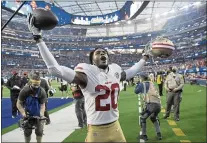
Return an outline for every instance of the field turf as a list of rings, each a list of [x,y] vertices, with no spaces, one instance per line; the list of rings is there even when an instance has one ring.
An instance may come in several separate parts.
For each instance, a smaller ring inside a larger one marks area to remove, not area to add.
[[[148,120],[147,125],[147,132],[149,140],[146,142],[181,142],[182,140],[186,141],[195,142],[206,142],[206,87],[195,85],[190,85],[186,84],[184,88],[183,99],[181,103],[180,112],[180,121],[176,122],[175,121],[176,125],[169,125],[168,121],[163,119],[164,111],[159,114],[163,139],[161,141],[157,141],[154,127],[150,120]],[[138,108],[138,100],[137,95],[133,94],[134,87],[129,86],[126,91],[121,91],[118,107],[119,105],[120,116],[119,120],[125,136],[128,143],[129,142],[137,142],[137,136],[140,131],[140,127],[138,124],[138,115],[139,117]],[[63,142],[84,142],[86,135],[87,131],[86,126],[85,128],[77,130],[67,137]],[[181,136],[176,135],[172,128],[179,128],[182,132]],[[162,105],[163,107],[162,112],[166,105],[166,94],[162,97]],[[7,130],[3,129],[3,134],[18,127],[16,125],[10,127]],[[3,97],[9,97],[9,91],[4,87]],[[59,85],[59,83],[53,82],[52,84],[55,89]],[[56,97],[61,97],[61,93],[57,90]],[[173,120],[173,112],[168,120]],[[65,107],[61,107],[53,111],[54,112]]]
[[[176,125],[169,125],[167,120],[163,119],[163,114],[165,113],[160,113],[159,115],[161,126],[161,130],[163,137],[162,141],[157,141],[154,127],[150,120],[148,120],[147,125],[147,132],[149,140],[146,142],[181,142],[182,140],[186,141],[195,142],[206,142],[206,87],[203,87],[195,85],[185,85],[183,95],[183,99],[181,103],[180,112],[180,121],[176,122]],[[138,124],[138,101],[137,96],[133,93],[134,87],[129,87],[126,91],[122,91],[120,95],[119,104],[120,117],[119,120],[125,136],[128,143],[129,142],[137,142],[137,136],[140,131],[140,127]],[[86,136],[87,130],[86,128],[77,130],[70,135],[63,142],[84,142]],[[177,128],[181,129],[185,136],[178,136],[174,133],[173,128]],[[164,109],[166,105],[166,96],[162,96],[162,103]],[[173,120],[173,113],[168,120]]]

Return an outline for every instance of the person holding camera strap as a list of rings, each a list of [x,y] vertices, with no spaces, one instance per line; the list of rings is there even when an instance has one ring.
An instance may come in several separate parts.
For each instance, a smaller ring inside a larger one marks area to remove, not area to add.
[[[30,81],[28,85],[24,86],[24,87],[20,92],[16,105],[20,112],[23,117],[24,120],[26,120],[32,117],[39,117],[34,119],[30,126],[34,126],[36,127],[35,129],[36,139],[38,143],[42,141],[43,129],[45,121],[41,119],[46,117],[44,117],[45,108],[45,104],[47,101],[47,95],[44,89],[41,87],[40,86],[41,79],[40,78],[39,72],[35,72],[33,73],[32,73]],[[32,128],[25,128],[24,131],[25,142],[27,143],[31,141]]]
[[[140,119],[140,122],[142,130],[142,134],[138,137],[139,139],[148,140],[148,137],[146,131],[146,124],[147,124],[146,120],[150,117],[150,119],[154,125],[155,129],[156,129],[157,137],[158,140],[161,140],[162,138],[160,127],[160,124],[158,116],[161,110],[161,101],[160,96],[156,89],[154,85],[150,80],[147,74],[141,74],[140,77],[140,83],[138,84],[137,85],[134,92],[137,94],[141,94],[142,96],[142,111]]]
[[[182,90],[184,86],[184,82],[183,78],[181,74],[177,73],[177,68],[175,67],[173,67],[171,71],[167,77],[165,81],[165,88],[167,92],[167,100],[166,113],[164,117],[164,119],[166,119],[170,116],[171,106],[174,105],[174,119],[177,121],[181,120],[180,119],[180,108],[181,96]]]

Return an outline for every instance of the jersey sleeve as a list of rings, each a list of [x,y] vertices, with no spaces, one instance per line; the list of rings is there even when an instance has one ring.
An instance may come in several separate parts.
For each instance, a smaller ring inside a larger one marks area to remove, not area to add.
[[[97,81],[96,73],[94,67],[92,65],[84,63],[81,63],[77,65],[74,70],[76,72],[80,72],[86,74],[87,78],[88,82],[87,80],[87,85],[85,89],[86,90],[90,91],[91,89],[89,88],[91,88],[96,84],[93,82]]]
[[[87,76],[89,64],[83,63],[81,63],[77,65],[74,70],[76,71],[74,72],[81,72],[86,74]]]

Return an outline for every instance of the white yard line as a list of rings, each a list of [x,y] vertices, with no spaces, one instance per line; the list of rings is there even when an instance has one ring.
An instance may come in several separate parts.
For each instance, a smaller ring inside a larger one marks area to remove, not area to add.
[[[73,132],[74,132],[77,127],[78,127],[78,123],[77,118],[75,112],[75,108],[74,104],[71,105],[58,111],[54,113],[50,114],[51,122],[51,124],[49,125],[45,125],[44,130],[44,135],[42,141],[43,142],[61,142]],[[3,135],[2,136],[2,142],[24,142],[24,138],[23,131],[20,131],[19,127],[18,129],[16,129]],[[31,142],[36,142],[35,132],[33,129],[33,132]]]
[[[141,103],[139,100],[139,105],[140,107]]]
[[[138,95],[139,109],[139,114],[142,112],[141,103],[140,99],[140,95]],[[142,139],[140,139],[140,143],[144,143],[146,142]],[[141,125],[141,121],[140,120],[141,116],[139,115],[139,125]],[[142,131],[140,131],[140,135],[142,135]]]
[[[142,111],[141,107],[139,107],[139,113],[143,112]]]

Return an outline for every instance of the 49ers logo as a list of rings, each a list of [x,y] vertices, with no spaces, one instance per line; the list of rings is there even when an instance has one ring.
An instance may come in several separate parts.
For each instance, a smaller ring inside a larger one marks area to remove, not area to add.
[[[117,72],[113,75],[118,79],[119,78],[119,74]]]

